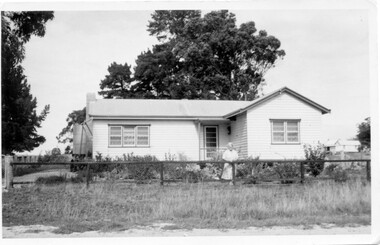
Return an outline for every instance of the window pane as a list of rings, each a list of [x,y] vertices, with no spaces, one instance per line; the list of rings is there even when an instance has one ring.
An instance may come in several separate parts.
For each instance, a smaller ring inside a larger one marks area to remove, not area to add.
[[[216,129],[218,128],[214,127],[206,127],[206,133],[216,133],[217,130]]]
[[[273,135],[273,142],[284,142],[284,133],[280,132],[274,132]]]
[[[121,136],[111,136],[110,139],[110,145],[114,145],[119,146],[121,145]]]
[[[216,137],[216,132],[206,132],[206,137]]]
[[[121,126],[112,126],[114,127],[110,127],[110,135],[114,135],[121,136]]]
[[[298,142],[298,132],[290,132],[292,133],[288,133],[287,136],[287,141],[290,142]]]
[[[140,127],[142,126],[138,127],[137,128],[137,135],[140,136],[140,135],[143,136],[148,136],[149,132],[148,127],[144,126],[146,127]]]
[[[134,145],[135,143],[135,127],[133,126],[126,126],[124,127],[123,136],[123,144],[126,145]]]
[[[298,122],[287,122],[287,131],[293,131],[298,132]]]
[[[109,143],[111,146],[121,146],[122,141],[121,143],[122,133],[121,131],[122,127],[120,126],[111,126],[109,132],[110,130],[110,134]]]
[[[284,123],[282,122],[273,122],[273,131],[284,131]]]
[[[149,145],[149,140],[148,136],[138,136],[137,139],[137,145]]]
[[[139,126],[141,127],[137,127],[137,145],[149,146],[149,127],[145,126]]]
[[[216,153],[216,148],[210,148],[206,149],[206,158],[210,158],[215,157],[217,152]]]

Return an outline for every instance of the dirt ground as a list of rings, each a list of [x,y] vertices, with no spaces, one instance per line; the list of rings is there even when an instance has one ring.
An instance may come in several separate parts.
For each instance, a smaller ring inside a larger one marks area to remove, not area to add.
[[[3,238],[50,238],[73,237],[148,237],[175,237],[198,236],[240,236],[273,235],[338,235],[371,234],[371,227],[369,226],[338,227],[334,225],[328,224],[309,226],[302,226],[286,227],[282,226],[272,227],[252,227],[245,229],[225,229],[221,230],[215,229],[196,229],[188,230],[176,229],[175,224],[165,223],[157,223],[150,226],[137,227],[133,229],[122,231],[109,232],[91,231],[81,233],[61,234],[57,234],[53,232],[57,227],[39,225],[4,227],[2,227],[2,234]]]

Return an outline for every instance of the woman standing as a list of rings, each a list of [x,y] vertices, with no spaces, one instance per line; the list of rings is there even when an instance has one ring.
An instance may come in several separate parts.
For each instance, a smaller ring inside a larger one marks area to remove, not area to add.
[[[227,150],[223,153],[222,159],[229,162],[236,161],[238,158],[238,154],[236,150],[235,151],[233,145],[230,141],[227,146]],[[225,163],[224,165],[223,172],[221,178],[227,180],[232,180],[232,165],[229,163]],[[232,183],[233,182],[229,183],[232,184]]]

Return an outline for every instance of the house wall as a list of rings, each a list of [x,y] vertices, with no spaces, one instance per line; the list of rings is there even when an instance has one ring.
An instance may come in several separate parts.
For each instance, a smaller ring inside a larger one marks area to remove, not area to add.
[[[132,152],[136,155],[144,155],[148,154],[156,156],[160,160],[165,160],[165,153],[175,154],[179,160],[178,155],[183,154],[190,160],[198,160],[199,156],[199,151],[198,130],[197,123],[193,121],[181,121],[137,120],[133,121],[129,120],[93,120],[93,156],[95,157],[97,152],[102,153],[103,156],[117,157]],[[134,124],[132,125],[150,124],[150,147],[109,147],[108,124],[115,124],[119,125],[124,124]]]
[[[274,98],[265,102],[247,111],[247,135],[248,155],[253,157],[258,156],[262,159],[299,159],[304,158],[303,145],[305,143],[317,144],[320,139],[321,133],[321,111],[305,103],[286,93],[284,93]],[[271,128],[270,119],[300,119],[300,140],[301,144],[293,145],[274,145],[271,141]]]
[[[243,114],[237,116],[235,121],[231,121],[231,141],[234,145],[234,147],[238,150],[239,154],[239,157],[244,158],[248,157],[247,140],[247,113],[241,113]]]
[[[354,145],[336,145],[335,150],[337,152],[343,151],[344,152],[358,152],[358,147]]]

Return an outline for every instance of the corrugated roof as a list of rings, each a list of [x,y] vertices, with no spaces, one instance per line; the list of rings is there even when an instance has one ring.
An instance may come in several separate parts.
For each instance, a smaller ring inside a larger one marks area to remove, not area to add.
[[[91,101],[89,115],[97,117],[138,117],[179,117],[183,118],[192,117],[219,117],[221,118],[232,111],[245,107],[251,103],[251,101],[237,101],[215,100],[160,100],[130,99],[103,99],[92,102]]]
[[[169,117],[192,118],[196,117],[213,118],[229,118],[244,112],[285,92],[320,110],[322,114],[328,113],[331,111],[324,107],[286,87],[284,87],[257,99],[252,101],[213,100],[179,100],[135,99],[103,99],[92,102],[91,101],[89,115],[95,117],[152,117]]]

